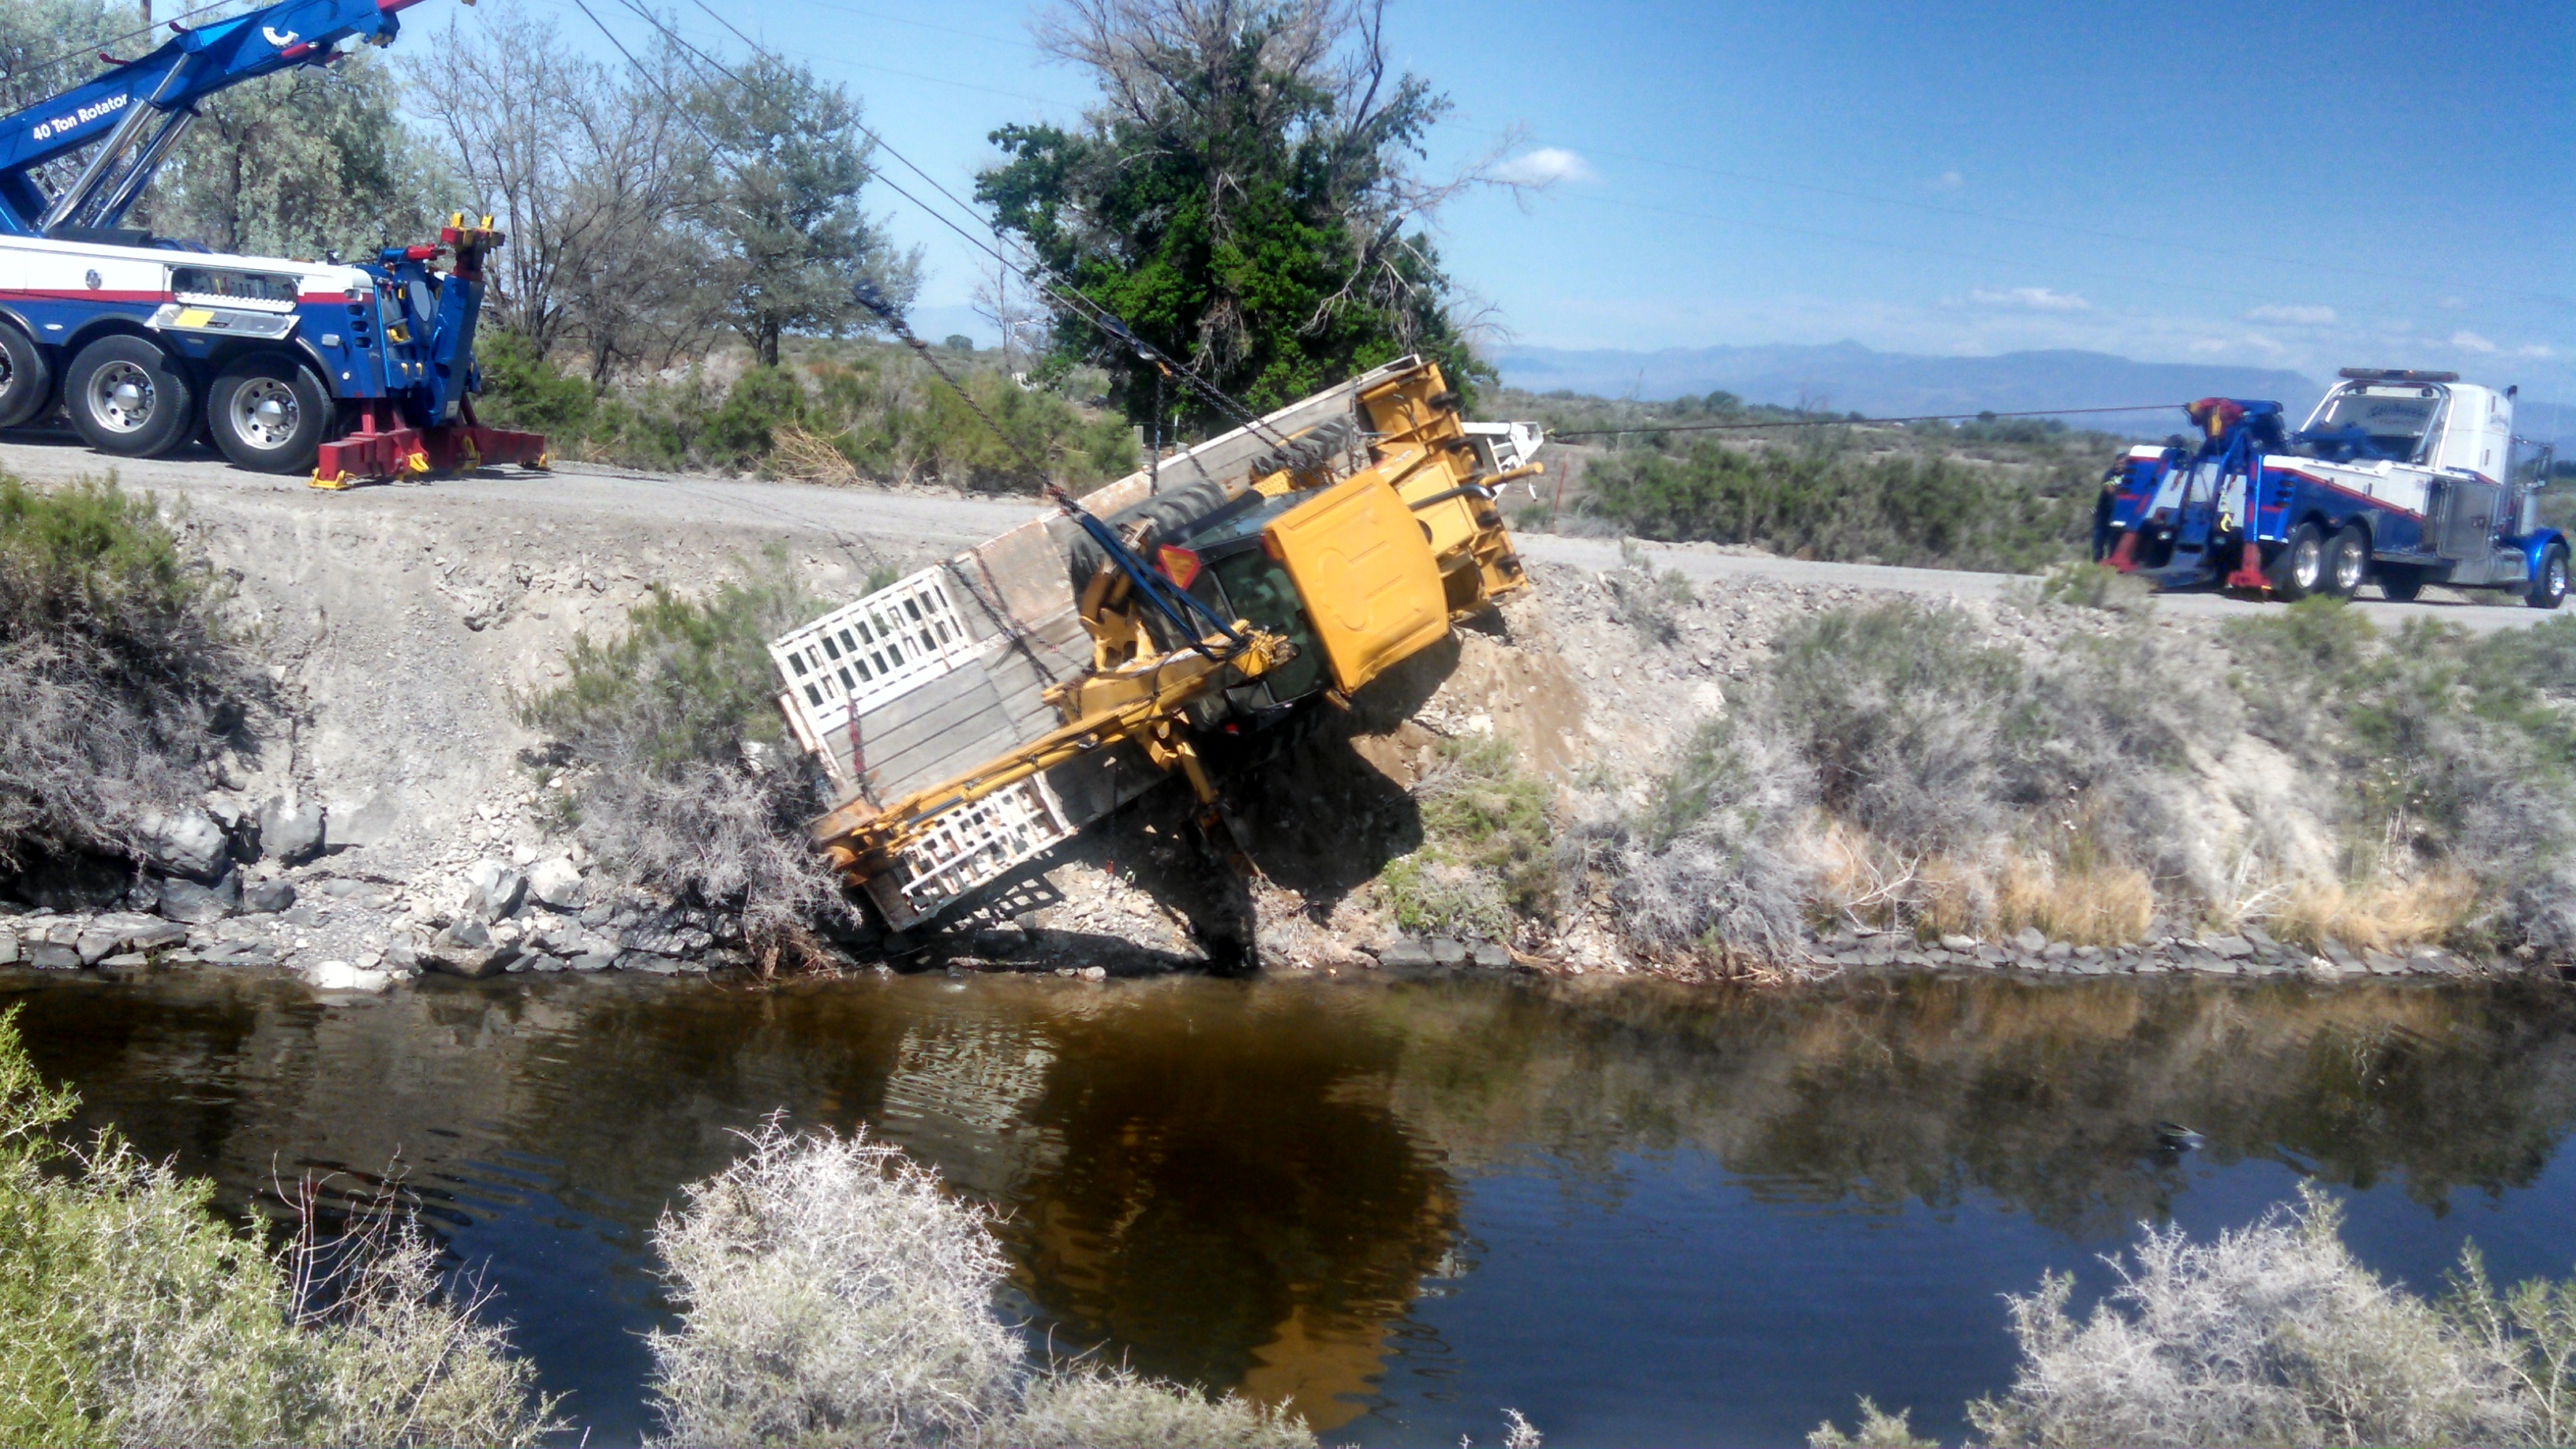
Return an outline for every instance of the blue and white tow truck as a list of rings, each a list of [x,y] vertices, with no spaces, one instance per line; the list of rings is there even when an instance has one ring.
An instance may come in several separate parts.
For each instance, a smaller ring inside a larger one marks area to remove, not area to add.
[[[2557,609],[2568,592],[2569,543],[2539,518],[2540,493],[2551,477],[2552,450],[2512,434],[2514,390],[2460,383],[2456,373],[2348,368],[2298,431],[2289,431],[2279,402],[2209,397],[2185,409],[2202,436],[2196,448],[2134,446],[2115,464],[2106,483],[2097,546],[2110,564],[2166,588],[2218,587],[2291,600],[2318,594],[2348,598],[2369,581],[2389,600],[2412,600],[2425,585],[2515,592],[2534,608]]]
[[[183,29],[144,57],[108,63],[99,76],[0,120],[0,428],[28,424],[61,407],[89,445],[116,456],[158,456],[206,436],[239,466],[282,473],[311,469],[317,486],[490,463],[545,464],[544,438],[479,426],[471,408],[477,381],[472,343],[484,294],[483,262],[503,236],[458,214],[433,243],[387,248],[365,265],[225,254],[121,224],[212,93],[295,66],[330,64],[350,42],[391,43],[408,0],[286,0],[226,20]]]

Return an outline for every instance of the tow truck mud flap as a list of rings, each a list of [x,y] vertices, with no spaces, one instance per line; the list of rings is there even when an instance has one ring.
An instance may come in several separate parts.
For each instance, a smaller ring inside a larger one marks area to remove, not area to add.
[[[466,423],[428,429],[398,428],[354,433],[319,447],[312,486],[329,489],[430,473],[467,473],[486,466],[514,464],[543,470],[549,462],[545,436]]]

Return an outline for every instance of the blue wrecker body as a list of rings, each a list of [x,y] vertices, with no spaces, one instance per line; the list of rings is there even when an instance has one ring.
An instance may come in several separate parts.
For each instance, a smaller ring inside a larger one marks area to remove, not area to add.
[[[484,294],[483,262],[502,235],[457,215],[435,243],[386,249],[365,265],[224,254],[122,225],[209,95],[294,66],[329,64],[349,42],[389,43],[399,31],[396,13],[418,0],[287,0],[237,17],[174,33],[158,50],[111,67],[90,80],[0,120],[0,427],[28,424],[60,404],[93,447],[129,457],[167,453],[206,435],[239,465],[273,471],[313,471],[317,485],[485,463],[544,464],[543,438],[477,426],[469,399],[479,387],[472,347]],[[77,174],[62,180],[77,152],[94,147]],[[454,253],[450,268],[433,266],[442,250]]]
[[[2367,580],[2393,600],[2412,599],[2425,584],[2515,591],[2534,607],[2557,609],[2568,591],[2567,539],[2538,519],[2539,493],[2551,477],[2551,450],[2512,435],[2513,388],[2499,392],[2438,373],[2347,368],[2301,429],[2290,432],[2278,402],[2211,398],[2186,409],[2203,436],[2196,447],[2134,447],[2112,467],[2097,517],[2096,556],[2165,588],[2224,587],[2294,599],[2317,593],[2348,598]]]

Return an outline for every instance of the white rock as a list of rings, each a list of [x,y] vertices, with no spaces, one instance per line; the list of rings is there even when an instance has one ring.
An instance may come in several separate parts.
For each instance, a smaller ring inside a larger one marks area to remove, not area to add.
[[[392,973],[381,970],[363,969],[341,960],[325,960],[308,972],[307,979],[314,988],[325,991],[346,991],[379,992],[388,988],[393,980]]]
[[[578,868],[569,857],[558,855],[536,862],[527,873],[528,891],[538,901],[550,907],[567,910],[577,908],[582,902],[582,881]]]
[[[523,844],[514,847],[512,853],[512,860],[514,864],[523,867],[530,865],[536,858],[533,848]]]

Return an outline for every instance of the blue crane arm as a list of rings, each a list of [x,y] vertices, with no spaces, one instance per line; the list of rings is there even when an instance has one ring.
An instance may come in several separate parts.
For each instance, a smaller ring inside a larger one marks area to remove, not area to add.
[[[341,43],[355,38],[385,44],[399,32],[395,13],[418,0],[285,0],[261,9],[179,33],[150,54],[126,63],[0,120],[0,232],[39,236],[65,226],[113,227],[138,197],[201,100],[227,88],[301,64],[323,64]],[[112,142],[68,188],[50,197],[34,177],[36,169],[101,141]],[[160,128],[128,163],[123,155],[155,120]]]

